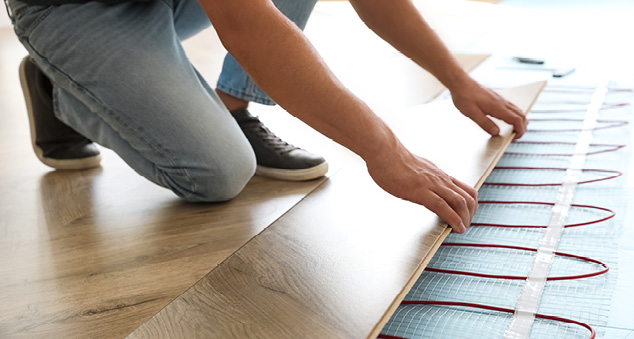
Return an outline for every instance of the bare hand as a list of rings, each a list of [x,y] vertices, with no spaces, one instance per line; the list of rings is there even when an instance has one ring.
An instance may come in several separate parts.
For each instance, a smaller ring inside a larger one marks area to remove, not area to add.
[[[367,162],[368,170],[375,182],[387,192],[397,197],[425,206],[449,224],[456,233],[464,233],[470,223],[477,209],[477,194],[476,190],[445,173],[428,160],[417,156],[402,148],[389,160],[383,159],[377,163]]]
[[[478,124],[483,130],[492,135],[499,135],[500,132],[499,127],[487,116],[491,116],[502,120],[512,125],[519,139],[525,133],[528,121],[523,113],[518,107],[504,99],[500,95],[489,89],[483,87],[473,80],[464,85],[452,92],[452,98],[455,106],[466,116]]]

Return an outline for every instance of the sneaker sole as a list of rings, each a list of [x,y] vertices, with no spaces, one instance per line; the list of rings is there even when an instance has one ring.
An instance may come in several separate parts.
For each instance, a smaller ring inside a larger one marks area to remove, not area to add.
[[[316,179],[324,176],[328,171],[328,162],[324,162],[321,164],[310,168],[304,169],[282,169],[266,167],[258,165],[255,174],[260,176],[283,180],[290,181],[304,181]]]
[[[32,147],[38,159],[44,164],[55,169],[66,170],[77,170],[93,168],[99,166],[101,161],[101,155],[99,154],[95,156],[85,158],[73,159],[57,159],[45,157],[41,148],[36,145],[36,135],[33,112],[30,92],[28,89],[25,71],[25,67],[26,59],[24,59],[19,66],[19,75],[22,89],[24,94],[27,111],[29,119],[29,123]]]

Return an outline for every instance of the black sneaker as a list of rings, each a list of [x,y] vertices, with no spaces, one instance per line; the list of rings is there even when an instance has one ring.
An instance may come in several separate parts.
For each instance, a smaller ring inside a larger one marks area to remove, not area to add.
[[[231,111],[231,112],[249,141],[255,153],[257,161],[256,175],[291,181],[301,181],[315,179],[324,176],[328,170],[328,164],[324,158],[310,153],[300,148],[287,143],[278,137],[262,124],[258,118],[253,116],[245,109]]]
[[[56,169],[85,169],[99,166],[101,159],[100,153],[95,144],[56,118],[53,110],[51,82],[27,56],[23,59],[19,69],[20,79],[24,95],[29,118],[32,146],[39,160],[46,165]]]

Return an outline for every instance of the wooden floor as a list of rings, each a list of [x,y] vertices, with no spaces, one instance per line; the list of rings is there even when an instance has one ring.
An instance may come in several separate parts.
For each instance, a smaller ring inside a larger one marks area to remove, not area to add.
[[[290,183],[255,177],[240,196],[231,202],[219,204],[188,204],[180,201],[169,191],[155,186],[136,174],[116,154],[104,149],[103,167],[86,171],[54,171],[39,163],[31,150],[27,119],[17,74],[18,63],[26,53],[8,28],[0,31],[0,114],[3,122],[0,126],[0,265],[0,337],[69,338],[124,337],[197,282],[229,256],[284,214],[328,179],[299,183]],[[353,88],[363,88],[361,94],[386,111],[421,104],[438,94],[443,88],[405,58],[389,64],[402,74],[410,74],[403,82],[393,82],[394,69],[375,67],[398,55],[386,45],[376,48],[374,38],[368,32],[361,34],[359,54],[340,54],[338,44],[325,44],[329,31],[318,26],[332,19],[330,8],[323,7],[316,10],[316,23],[308,28],[318,45],[331,46],[320,50],[328,60],[337,60],[343,79]],[[286,139],[328,157],[332,176],[356,158],[347,151],[322,137],[279,109],[260,107],[264,120]],[[224,51],[210,30],[185,44],[196,66],[210,79],[217,76]],[[390,80],[395,84],[388,89],[376,87],[369,91],[365,85],[373,71],[378,82]],[[465,68],[471,69],[485,59],[485,55],[459,56]],[[352,61],[369,50],[379,53],[360,64]],[[377,100],[377,91],[393,99],[392,105],[386,105],[386,100]],[[357,20],[350,34],[363,27]]]

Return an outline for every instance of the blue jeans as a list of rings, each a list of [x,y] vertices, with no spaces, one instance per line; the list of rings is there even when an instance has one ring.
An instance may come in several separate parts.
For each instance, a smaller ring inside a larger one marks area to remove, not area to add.
[[[209,20],[196,0],[162,0],[107,5],[97,2],[56,6],[28,6],[18,0],[9,0],[15,32],[37,65],[54,82],[53,97],[55,113],[58,118],[85,136],[114,151],[136,171],[154,183],[169,189],[182,198],[191,201],[221,201],[233,198],[242,190],[255,171],[256,163],[253,151],[239,127],[216,94],[189,61],[180,42],[210,26]],[[227,55],[218,85],[221,90],[243,99],[267,103],[273,103],[252,81],[232,57]],[[275,4],[302,28],[317,0],[280,0]]]

